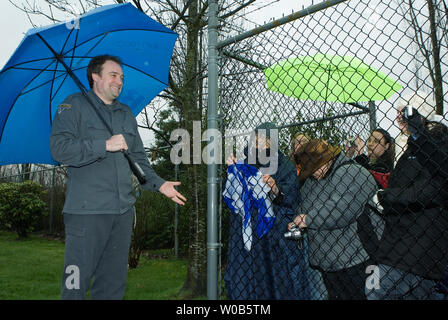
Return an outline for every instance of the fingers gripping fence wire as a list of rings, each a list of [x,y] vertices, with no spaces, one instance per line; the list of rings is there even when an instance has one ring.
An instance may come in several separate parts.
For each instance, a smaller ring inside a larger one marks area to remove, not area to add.
[[[220,193],[223,201],[221,234],[224,299],[441,299],[447,290],[448,242],[448,135],[446,110],[448,85],[446,75],[448,68],[447,6],[445,1],[351,1],[326,1],[219,43],[219,113],[225,141],[224,153],[228,163],[223,167]]]

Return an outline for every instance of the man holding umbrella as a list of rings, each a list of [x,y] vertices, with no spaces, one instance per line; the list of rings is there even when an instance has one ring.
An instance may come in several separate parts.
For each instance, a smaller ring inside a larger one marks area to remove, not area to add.
[[[132,194],[131,169],[128,160],[123,156],[123,152],[127,152],[141,168],[146,178],[146,182],[141,181],[143,189],[160,192],[182,206],[186,200],[174,187],[180,185],[180,182],[165,181],[153,171],[146,156],[137,128],[137,123],[130,108],[117,100],[122,90],[124,77],[120,59],[114,56],[104,55],[92,58],[88,66],[87,74],[91,90],[86,93],[77,93],[69,96],[59,106],[54,119],[50,139],[51,154],[55,160],[69,166],[66,200],[63,211],[66,237],[65,261],[62,282],[62,299],[85,299],[92,278],[91,299],[123,299],[126,286],[128,255],[131,238],[135,199]]]

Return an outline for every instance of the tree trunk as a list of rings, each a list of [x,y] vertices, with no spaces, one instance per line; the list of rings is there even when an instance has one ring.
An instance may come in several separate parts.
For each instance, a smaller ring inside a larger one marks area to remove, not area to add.
[[[206,285],[207,281],[206,268],[206,246],[205,209],[202,204],[204,196],[202,181],[203,177],[201,166],[196,165],[191,168],[189,175],[191,178],[193,193],[191,199],[193,203],[193,209],[190,215],[190,223],[189,248],[188,259],[189,261],[186,280],[180,294],[185,298],[189,298],[203,296],[206,294]]]
[[[440,53],[441,39],[438,39],[437,31],[436,10],[435,6],[438,3],[434,3],[433,0],[427,0],[429,14],[430,30],[430,36],[432,47],[432,57],[434,66],[434,70],[429,72],[433,75],[431,77],[433,81],[435,98],[436,104],[436,113],[443,116],[443,83],[441,65]]]
[[[189,244],[187,277],[183,287],[180,293],[181,296],[188,297],[205,296],[206,292],[206,245],[205,210],[203,200],[205,196],[203,191],[204,185],[202,170],[203,165],[193,164],[188,171],[188,178],[191,188],[189,197],[193,200],[192,210],[190,213],[190,223]],[[184,107],[186,127],[192,133],[193,121],[202,121],[202,115],[198,103],[199,99],[198,72],[199,51],[198,47],[200,32],[200,27],[198,13],[198,0],[193,0],[188,10],[187,35],[187,52],[184,84],[182,90],[185,102]]]
[[[31,180],[31,164],[22,164],[21,166],[22,182],[24,181]]]
[[[409,23],[413,30],[415,37],[415,43],[417,44],[418,48],[425,60],[428,71],[431,79],[436,105],[436,113],[442,115],[443,113],[443,85],[441,61],[440,55],[441,49],[441,42],[446,31],[441,26],[440,16],[437,16],[436,12],[438,4],[433,0],[426,0],[428,10],[429,30],[429,38],[428,40],[423,29],[423,25],[419,25],[418,17],[412,0],[408,0],[410,19]]]

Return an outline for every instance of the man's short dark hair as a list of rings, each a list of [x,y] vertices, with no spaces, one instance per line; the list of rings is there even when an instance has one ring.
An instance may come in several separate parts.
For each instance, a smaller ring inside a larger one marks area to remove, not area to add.
[[[101,56],[96,56],[91,59],[88,65],[87,72],[87,76],[89,83],[90,88],[92,89],[93,87],[93,80],[92,75],[93,73],[97,74],[101,74],[103,66],[103,64],[107,61],[111,61],[115,62],[121,66],[122,64],[121,59],[115,56],[109,55],[99,55]]]

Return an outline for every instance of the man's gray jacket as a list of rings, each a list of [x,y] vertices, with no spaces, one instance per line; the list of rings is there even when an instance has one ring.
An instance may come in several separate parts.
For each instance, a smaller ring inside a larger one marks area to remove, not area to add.
[[[135,201],[129,163],[121,152],[106,152],[106,140],[112,136],[81,92],[69,96],[59,106],[54,119],[50,139],[50,149],[54,160],[69,166],[66,199],[63,212],[71,214],[122,214],[132,207]],[[94,105],[113,130],[113,134],[123,134],[132,157],[141,167],[146,175],[147,181],[142,187],[147,190],[157,191],[165,181],[156,174],[151,167],[145,153],[141,139],[137,129],[137,123],[129,107],[117,101],[110,105],[106,105],[92,90],[87,93]]]
[[[307,179],[301,189],[302,200],[298,209],[298,214],[306,214],[306,222],[308,231],[310,264],[325,271],[335,271],[348,268],[367,261],[369,257],[362,244],[357,232],[357,219],[363,211],[365,206],[375,193],[377,188],[374,178],[366,169],[356,164],[344,164],[334,171],[335,168],[349,160],[344,154],[340,153],[325,176],[319,181],[311,177]]]

